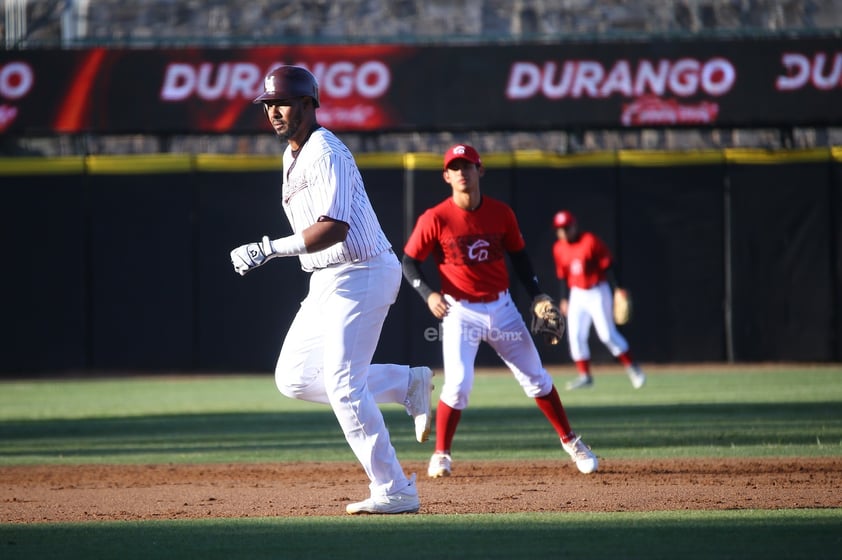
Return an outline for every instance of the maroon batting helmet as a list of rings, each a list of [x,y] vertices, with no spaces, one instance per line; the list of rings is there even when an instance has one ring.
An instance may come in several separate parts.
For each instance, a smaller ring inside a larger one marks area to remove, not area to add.
[[[562,210],[555,214],[553,222],[555,228],[564,228],[576,223],[576,219],[574,215],[570,212],[566,210]]]
[[[312,97],[315,107],[319,107],[319,89],[317,81],[314,75],[303,67],[285,65],[276,67],[267,74],[264,80],[264,92],[252,101],[256,104],[273,100],[292,99],[298,97]]]

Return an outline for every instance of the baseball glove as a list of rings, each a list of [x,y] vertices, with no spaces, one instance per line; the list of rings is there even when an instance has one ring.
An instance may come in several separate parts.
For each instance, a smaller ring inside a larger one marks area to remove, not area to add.
[[[541,335],[546,343],[550,345],[557,345],[560,341],[565,329],[565,321],[557,306],[549,296],[545,294],[541,294],[533,299],[532,304],[533,315],[531,329],[532,333],[536,335]]]
[[[625,325],[631,320],[632,314],[632,303],[630,295],[626,289],[618,288],[614,290],[613,299],[613,313],[615,325]]]

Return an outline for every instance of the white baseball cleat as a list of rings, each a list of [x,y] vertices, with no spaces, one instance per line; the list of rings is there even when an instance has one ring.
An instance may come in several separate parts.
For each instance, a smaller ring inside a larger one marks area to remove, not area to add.
[[[646,377],[638,365],[634,365],[627,368],[626,371],[629,378],[633,387],[636,389],[642,388],[646,381]]]
[[[416,438],[419,443],[427,441],[431,430],[432,414],[431,406],[433,386],[432,379],[435,373],[427,367],[410,368],[410,382],[405,403],[408,414],[414,418]]]
[[[567,391],[574,390],[584,388],[588,388],[593,386],[593,377],[590,375],[579,375],[575,380],[567,383],[565,387]]]
[[[451,475],[451,470],[452,460],[450,455],[445,453],[439,453],[437,452],[432,455],[428,468],[428,476],[431,478],[447,477]]]
[[[570,442],[566,443],[562,441],[562,447],[572,458],[580,472],[585,474],[589,474],[597,471],[598,467],[598,460],[589,447],[581,441],[581,437],[578,436]]]
[[[363,501],[349,504],[345,507],[348,514],[387,514],[416,513],[420,508],[420,503],[415,482],[415,477],[414,473],[410,479],[410,484],[403,490],[393,494],[382,496],[373,496]]]

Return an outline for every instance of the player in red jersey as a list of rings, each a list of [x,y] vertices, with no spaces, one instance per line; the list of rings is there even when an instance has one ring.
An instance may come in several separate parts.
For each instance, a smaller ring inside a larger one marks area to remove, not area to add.
[[[484,340],[495,350],[512,372],[528,397],[534,398],[538,406],[557,432],[563,447],[583,473],[596,472],[598,459],[572,430],[552,378],[544,368],[533,339],[511,297],[505,255],[509,255],[514,269],[532,298],[547,298],[538,285],[514,212],[508,205],[480,193],[480,179],[485,171],[478,153],[472,146],[460,144],[448,149],[444,157],[443,179],[452,188],[452,195],[420,216],[404,248],[403,267],[404,277],[421,296],[433,315],[441,321],[444,380],[436,415],[436,436],[435,451],[428,466],[428,475],[433,478],[451,475],[452,442],[463,410],[467,407],[474,380],[474,364],[480,341]],[[420,266],[433,253],[440,277],[441,291],[434,291],[423,276]]]
[[[634,388],[640,388],[645,384],[646,376],[632,358],[627,340],[618,330],[614,321],[612,310],[614,290],[618,289],[612,266],[612,255],[603,241],[591,232],[580,231],[574,215],[565,209],[553,216],[558,239],[552,247],[557,276],[561,281],[560,310],[567,319],[567,332],[571,357],[574,361],[579,374],[577,379],[568,383],[565,387],[570,390],[593,386],[593,379],[590,369],[590,354],[588,339],[592,324],[600,340],[624,367]]]

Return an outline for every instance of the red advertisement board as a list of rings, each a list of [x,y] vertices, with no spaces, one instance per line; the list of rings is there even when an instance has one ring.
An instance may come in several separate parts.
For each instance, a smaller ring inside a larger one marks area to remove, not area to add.
[[[251,133],[270,130],[261,110],[250,101],[261,92],[263,75],[277,64],[296,64],[308,67],[320,82],[319,122],[337,131],[475,130],[518,130],[644,127],[740,127],[838,125],[842,123],[842,41],[836,38],[769,39],[643,41],[467,46],[354,45],[211,48],[32,50],[0,51],[0,133]]]

